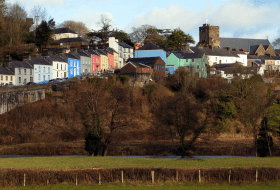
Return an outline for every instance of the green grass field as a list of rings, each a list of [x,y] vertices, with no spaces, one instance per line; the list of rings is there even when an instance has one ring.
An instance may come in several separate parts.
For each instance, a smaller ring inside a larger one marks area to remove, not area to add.
[[[188,159],[184,160],[178,159],[166,159],[144,158],[132,158],[110,157],[33,157],[31,158],[4,158],[0,159],[0,168],[32,168],[55,169],[73,169],[96,168],[112,168],[135,167],[158,167],[181,168],[210,168],[233,167],[280,167],[280,157],[261,158],[257,158],[253,157],[249,158],[244,157],[238,158],[218,158],[208,159],[192,160]]]
[[[224,189],[231,190],[243,189],[250,190],[261,190],[265,189],[276,190],[280,189],[280,182],[272,182],[268,183],[248,184],[243,183],[239,184],[194,184],[196,183],[188,184],[172,184],[174,183],[169,184],[147,185],[139,185],[135,186],[133,185],[111,184],[107,184],[99,186],[97,185],[77,185],[79,186],[74,185],[64,184],[44,186],[45,185],[39,186],[16,187],[10,188],[6,188],[4,189],[13,190],[38,190],[36,189],[45,190],[66,190],[71,189],[76,190],[80,189],[85,190],[93,190],[91,189],[100,190],[108,190],[106,189],[113,190],[155,190],[153,189],[160,190],[164,190],[175,189],[182,190],[180,189],[197,190],[226,190]]]

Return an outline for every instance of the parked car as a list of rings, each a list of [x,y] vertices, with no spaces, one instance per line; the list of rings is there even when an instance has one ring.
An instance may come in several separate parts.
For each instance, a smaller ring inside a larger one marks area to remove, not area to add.
[[[8,87],[14,87],[16,85],[6,83],[5,86]]]
[[[33,82],[29,82],[25,85],[35,85],[37,84]]]

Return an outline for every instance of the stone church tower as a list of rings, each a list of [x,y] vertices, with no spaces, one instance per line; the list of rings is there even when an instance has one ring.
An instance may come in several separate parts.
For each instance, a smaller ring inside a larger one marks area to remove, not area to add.
[[[207,46],[211,46],[213,45],[215,47],[220,47],[220,41],[219,26],[210,26],[210,24],[203,24],[203,26],[201,27],[199,27],[199,44],[203,44]]]

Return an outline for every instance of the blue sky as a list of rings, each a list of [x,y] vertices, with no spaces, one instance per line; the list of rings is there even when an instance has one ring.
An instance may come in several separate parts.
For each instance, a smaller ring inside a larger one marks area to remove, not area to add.
[[[10,3],[18,2],[25,7],[28,12],[33,6],[40,5],[46,8],[50,16],[59,24],[67,20],[71,20],[84,22],[89,29],[98,29],[97,23],[100,19],[100,14],[107,14],[114,22],[114,27],[125,31],[129,33],[132,27],[137,27],[146,24],[152,25],[162,29],[171,29],[180,28],[189,34],[193,36],[196,42],[198,41],[198,27],[205,23],[207,13],[208,24],[220,26],[220,37],[227,37],[254,38],[262,39],[267,38],[272,42],[280,36],[280,0],[227,0],[194,0],[190,1],[184,0],[129,0],[31,0],[5,0]]]

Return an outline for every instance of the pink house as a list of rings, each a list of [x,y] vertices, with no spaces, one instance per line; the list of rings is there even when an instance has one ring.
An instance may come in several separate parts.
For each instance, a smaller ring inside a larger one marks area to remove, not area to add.
[[[91,54],[92,64],[92,73],[101,72],[101,59],[100,55],[97,51],[93,50],[89,50],[87,51]]]

